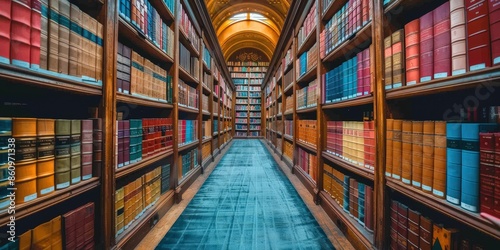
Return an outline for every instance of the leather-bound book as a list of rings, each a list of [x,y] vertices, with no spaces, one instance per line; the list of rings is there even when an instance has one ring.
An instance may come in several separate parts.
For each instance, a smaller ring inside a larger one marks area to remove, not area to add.
[[[63,220],[64,236],[64,245],[65,249],[76,249],[76,222],[79,218],[78,217],[78,212],[77,214],[78,209],[70,211],[62,216]]]
[[[447,144],[447,152],[446,175],[446,199],[451,203],[459,205],[460,203],[461,188],[462,168],[462,123],[448,123],[446,128]]]
[[[351,189],[353,193],[352,195],[353,200],[352,201],[352,210],[350,209],[352,211],[351,214],[355,219],[358,219],[359,217],[359,196],[358,181],[352,178],[352,189]]]
[[[490,28],[488,6],[487,0],[465,0],[465,6],[467,10],[466,18],[467,22],[467,44],[468,62],[469,70],[472,71],[482,69],[491,66],[491,51]]]
[[[401,249],[407,249],[408,247],[408,207],[405,205],[399,202],[397,211],[398,213],[398,248]]]
[[[465,123],[462,126],[462,154],[461,193],[461,207],[472,212],[479,212],[479,182],[480,168],[479,139],[479,134],[482,132],[493,132],[498,128],[498,124]]]
[[[171,170],[170,172],[171,165],[169,164],[164,164],[166,165],[162,165],[161,174],[162,178],[161,179],[161,192],[162,194],[170,190],[170,180]]]
[[[120,120],[121,121],[117,121],[118,127],[118,135],[117,139],[118,145],[118,156],[117,167],[120,168],[124,166],[125,166],[124,157],[125,142],[124,141],[124,121]]]
[[[455,229],[448,229],[439,224],[434,224],[433,226],[432,249],[443,249],[458,250],[460,245],[459,236],[459,231]]]
[[[489,14],[491,42],[492,64],[496,65],[500,63],[500,34],[496,31],[500,30],[500,1],[498,0],[488,0],[489,6]]]
[[[420,18],[420,71],[420,82],[424,82],[429,81],[433,79],[434,63],[434,29],[433,12],[431,11]]]
[[[411,185],[412,175],[412,121],[403,121],[402,124],[402,174],[401,178],[403,183],[406,184]]]
[[[94,227],[95,207],[93,202],[91,202],[82,207],[82,209],[84,212],[84,219],[83,217],[84,223],[84,244],[86,247],[90,247],[94,245]]]
[[[393,88],[397,88],[403,86],[403,83],[406,83],[405,78],[405,34],[403,29],[396,31],[392,34],[392,61],[393,77],[392,75]]]
[[[402,173],[402,125],[403,121],[401,120],[394,120],[393,123],[393,159],[392,166],[393,164],[392,173],[392,178],[397,179],[401,179]]]
[[[18,243],[19,241],[18,249],[21,250],[31,250],[32,245],[33,231],[31,229],[19,236]]]
[[[59,66],[59,7],[59,0],[49,0],[49,24],[48,29],[49,27],[48,38],[48,70],[55,72],[59,72],[58,68]]]
[[[102,168],[102,164],[103,134],[103,128],[102,119],[100,118],[94,118],[96,119],[92,119],[93,123],[93,176],[98,177],[102,176],[101,175],[100,173]]]
[[[82,34],[82,75],[83,79],[89,80],[91,81],[95,80],[95,56],[96,46],[93,35],[96,33],[93,33],[94,29],[95,20],[85,12],[81,12],[82,14],[82,29],[83,27]]]
[[[95,67],[95,76],[97,81],[102,81],[103,77],[102,78],[103,70],[103,66],[104,68],[103,61],[103,25],[96,20],[95,19],[96,31],[95,35],[96,43],[96,49],[95,56],[96,54]]]
[[[392,89],[392,75],[393,71],[392,58],[392,38],[393,37],[389,36],[384,39],[384,48],[385,76],[384,81],[385,85],[385,89]]]
[[[128,120],[124,120],[126,121],[123,121],[123,159],[124,165],[129,165],[130,163],[130,121]]]
[[[411,177],[413,187],[421,188],[422,178],[423,156],[423,121],[412,121],[412,146],[411,155],[412,153],[411,160],[412,158],[411,165]]]
[[[55,164],[55,179],[56,189],[62,189],[68,187],[70,184],[70,164],[71,160],[70,156],[71,144],[71,120],[66,120],[58,119],[55,123],[55,133],[56,137],[55,146],[55,155],[56,159]]]
[[[373,232],[374,228],[374,222],[373,217],[374,213],[373,206],[374,201],[373,192],[373,188],[369,186],[366,186],[365,191],[365,214],[364,223],[365,227],[369,232]]]
[[[491,215],[494,215],[494,204],[495,182],[496,177],[495,176],[495,133],[480,133],[479,136],[480,162],[479,179],[480,183],[479,192],[480,203],[480,207],[479,212],[484,213]]]
[[[444,121],[435,121],[435,127],[434,131],[435,135],[434,140],[434,166],[433,175],[432,190],[432,194],[440,198],[445,198],[446,190],[446,177],[447,155],[447,123]]]
[[[420,229],[419,233],[420,239],[419,246],[421,250],[430,250],[432,249],[433,235],[433,222],[428,218],[421,215],[420,218]]]
[[[32,249],[52,249],[52,241],[51,237],[53,236],[53,224],[52,220],[47,222],[43,223],[36,227],[32,230],[32,238],[31,245]],[[62,250],[62,245],[61,248]]]
[[[359,223],[363,225],[364,225],[366,208],[366,185],[362,183],[358,182],[358,216],[357,218]]]
[[[43,196],[49,194],[55,190],[54,176],[54,171],[55,157],[54,153],[55,145],[55,120],[51,119],[37,119],[37,165],[36,169],[37,181],[37,188],[38,196]]]
[[[420,82],[420,73],[419,69],[420,63],[420,28],[420,19],[416,19],[406,24],[404,29],[405,31],[405,44],[406,66],[406,85],[412,85]]]
[[[419,246],[420,242],[420,213],[411,209],[408,209],[408,249],[413,250],[417,250],[421,248]]]
[[[11,16],[12,0],[0,0],[0,5],[4,7],[0,11],[0,27],[3,27],[0,30],[0,47],[3,48],[0,52],[0,63],[9,64],[10,60],[11,32]]]
[[[81,148],[82,166],[81,168],[82,172],[81,174],[82,180],[86,180],[92,177],[92,171],[93,153],[92,155],[93,149],[93,124],[92,120],[81,120],[81,140],[82,144]]]
[[[433,177],[434,169],[434,150],[435,128],[435,121],[423,121],[423,136],[422,143],[423,147],[422,152],[423,156],[422,165],[422,190],[428,193],[432,193],[433,181],[434,175]]]
[[[11,64],[18,66],[25,67],[30,67],[30,53],[31,19],[31,5],[30,7],[31,0],[13,0],[11,6],[11,13],[16,13],[11,16],[11,32],[10,37],[11,41],[10,46],[10,50]]]
[[[40,49],[40,68],[46,70],[48,69],[48,59],[49,33],[49,21],[50,17],[49,4],[49,0],[40,0],[41,6],[41,28]]]
[[[361,52],[357,54],[357,64],[355,65],[357,72],[356,76],[357,76],[356,82],[357,84],[357,91],[356,95],[359,96],[363,95],[364,89],[364,85],[363,78],[364,80],[363,69],[363,60],[364,62],[363,53]]]
[[[465,0],[450,0],[450,16],[451,38],[451,58],[452,62],[451,65],[452,75],[457,75],[461,74],[466,73],[467,69],[467,52],[466,37],[467,39],[465,15],[466,14],[465,7]]]
[[[82,49],[83,45],[82,38],[82,13],[80,9],[74,4],[70,4],[70,25],[69,48],[69,74],[73,76],[82,76]]]
[[[80,208],[76,209],[77,218],[75,224],[76,222],[76,233],[75,231],[76,237],[76,249],[81,249],[84,247],[85,231],[85,219],[84,221],[85,216],[85,212],[83,209],[83,207],[78,207]]]
[[[350,177],[346,175],[344,175],[343,184],[343,202],[342,206],[345,212],[349,213],[350,207],[349,209],[350,199]]]
[[[81,181],[81,144],[81,120],[71,120],[71,153],[70,151],[71,157],[71,184],[75,184]]]
[[[387,131],[386,138],[386,176],[392,176],[393,172],[393,123],[394,119],[387,119],[386,122]]]
[[[364,80],[363,78],[364,84],[364,90],[363,95],[368,95],[372,92],[371,89],[371,65],[370,48],[366,48],[362,53],[363,53],[363,74]]]
[[[123,187],[118,189],[115,192],[115,234],[118,235],[122,233],[124,229],[124,189]]]
[[[496,178],[495,181],[494,205],[494,215],[498,218],[500,218],[500,191],[499,193],[500,187],[500,178]],[[500,133],[495,133],[495,165],[500,165]],[[496,167],[495,170],[495,176],[500,176],[500,168]]]
[[[398,207],[399,203],[396,201],[392,200],[391,202],[390,213],[390,249],[393,250],[397,250],[398,248]]]
[[[40,63],[41,41],[41,4],[40,0],[31,0],[31,25],[30,46],[31,44],[30,51],[30,67],[36,69],[40,69]]]
[[[37,140],[36,136],[37,136],[36,118],[12,118],[12,136],[15,140],[15,155],[16,163],[21,162],[32,161],[36,160],[37,156],[36,152],[37,146],[36,144]],[[16,176],[19,180],[19,171]]]
[[[59,73],[69,74],[69,55],[70,33],[70,4],[68,0],[60,0],[59,3],[59,44],[58,42],[59,49],[58,53],[59,57],[59,65],[58,67]]]
[[[444,78],[450,76],[451,76],[451,44],[450,21],[450,2],[446,2],[440,6],[433,11],[434,27],[434,79]]]

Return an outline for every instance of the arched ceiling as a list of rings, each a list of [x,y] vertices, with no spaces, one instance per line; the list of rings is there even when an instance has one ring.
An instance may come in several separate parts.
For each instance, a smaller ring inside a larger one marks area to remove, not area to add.
[[[235,52],[241,49],[249,48],[258,49],[269,58],[271,58],[279,38],[281,29],[292,0],[205,0],[215,30],[225,58],[227,59]]]

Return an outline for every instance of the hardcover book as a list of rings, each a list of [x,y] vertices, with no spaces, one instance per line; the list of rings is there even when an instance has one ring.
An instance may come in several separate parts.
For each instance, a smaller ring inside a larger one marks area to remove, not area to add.
[[[403,29],[397,31],[392,34],[392,66],[393,74],[392,78],[393,88],[397,88],[403,86],[403,83],[406,83],[405,78],[405,69],[404,64],[405,52],[404,48],[405,48],[404,42],[405,40],[405,34]]]
[[[406,184],[411,185],[412,175],[412,121],[403,121],[402,124],[402,178],[401,178],[403,183]]]
[[[11,64],[22,67],[30,68],[31,34],[31,11],[30,0],[14,0],[11,4],[11,12],[16,14],[11,16],[11,32],[10,37],[11,41],[10,46],[11,46],[10,50]]]
[[[12,0],[1,0],[0,5],[4,7],[0,11],[0,27],[3,27],[0,30],[0,47],[3,48],[0,52],[0,63],[10,64],[10,58],[11,30],[11,16]]]
[[[393,67],[392,62],[393,64],[392,58],[393,54],[392,49],[392,36],[389,36],[384,39],[384,43],[385,71],[385,76],[384,81],[385,85],[385,89],[392,89],[393,85]]]
[[[70,178],[71,160],[70,156],[71,146],[71,120],[56,119],[55,124],[55,133],[56,137],[55,146],[55,179],[56,189],[62,189],[68,187],[70,184]]]
[[[31,28],[30,43],[31,47],[30,50],[30,67],[34,69],[40,68],[41,41],[41,0],[31,0]]]
[[[420,63],[420,19],[416,19],[406,24],[404,29],[405,33],[405,43],[406,65],[406,85],[412,85],[420,82],[420,73],[419,69]]]
[[[419,235],[420,237],[419,246],[421,250],[430,250],[434,248],[432,248],[433,238],[433,222],[428,218],[421,215],[420,218],[420,228]]]
[[[434,144],[434,166],[432,188],[432,194],[437,197],[441,198],[445,198],[446,190],[447,151],[447,123],[444,121],[435,121],[435,126],[434,133],[435,131]]]
[[[447,153],[446,174],[447,178],[446,185],[446,199],[450,202],[458,205],[460,204],[461,192],[462,166],[462,123],[448,123],[446,128],[447,134]]]
[[[70,38],[70,4],[68,0],[59,0],[59,14],[58,21],[59,25],[58,32],[59,32],[58,39],[58,47],[59,45],[58,54],[59,58],[58,59],[58,72],[64,74],[69,74],[69,54],[70,48],[69,50]]]
[[[70,23],[69,46],[69,74],[73,76],[78,76],[78,77],[82,76],[82,64],[81,60],[83,60],[82,55],[82,49],[83,45],[82,38],[82,12],[76,5],[72,4],[70,6],[70,17],[71,21]]]
[[[468,62],[469,70],[471,71],[483,69],[491,66],[491,51],[490,28],[488,8],[488,2],[485,0],[465,0],[465,6],[467,10],[466,18],[467,22],[467,42]]]
[[[450,21],[450,2],[446,2],[440,6],[433,11],[434,27],[434,79],[444,78],[450,76],[451,76],[451,44]]]
[[[55,72],[59,72],[58,68],[59,66],[59,7],[59,0],[49,0],[49,24],[48,29],[49,27],[48,38],[48,62],[47,66],[48,70]]]
[[[496,65],[500,63],[500,36],[499,32],[495,32],[499,30],[500,30],[500,1],[498,0],[488,0],[489,6],[489,14],[491,42],[492,65]]]
[[[496,217],[494,210],[495,202],[494,203],[495,195],[495,151],[497,150],[495,146],[495,133],[480,133],[479,136],[480,162],[479,183],[479,191],[480,207],[479,212],[488,214]]]
[[[401,179],[402,173],[402,163],[403,165],[402,156],[402,127],[403,121],[401,120],[394,120],[393,123],[393,162],[392,160],[393,168],[392,177],[397,180]]]
[[[411,177],[413,187],[421,188],[422,181],[423,153],[423,121],[412,121],[412,149]]]
[[[394,120],[392,119],[387,119],[386,122],[387,131],[386,134],[386,176],[392,176],[393,172],[393,157],[394,159],[393,152],[393,124]]]
[[[465,4],[464,0],[450,0],[450,16],[451,38],[451,45],[452,75],[457,75],[461,74],[466,73],[467,69],[467,49],[466,40],[467,36],[466,33],[465,8]]]
[[[454,229],[448,229],[439,224],[434,224],[433,226],[432,249],[443,249],[458,250],[459,248],[459,239],[458,230]]]
[[[420,82],[424,82],[429,81],[433,79],[434,67],[434,26],[433,13],[432,11],[420,17],[420,78]]]

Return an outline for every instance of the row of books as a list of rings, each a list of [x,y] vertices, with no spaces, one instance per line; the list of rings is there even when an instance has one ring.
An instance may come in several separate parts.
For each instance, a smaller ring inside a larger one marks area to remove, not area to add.
[[[256,119],[252,118],[251,120],[250,118],[250,123],[252,124],[256,124],[256,123],[260,124],[261,123],[261,119]]]
[[[239,118],[235,119],[235,122],[238,123],[247,124],[248,122],[248,120],[244,118]]]
[[[258,137],[261,135],[260,131],[251,131],[247,134],[249,135],[247,136]]]
[[[179,43],[179,63],[180,67],[184,69],[187,72],[193,77],[196,79],[199,79],[200,71],[199,73],[199,68],[200,66],[198,57],[194,56],[191,56],[191,52],[181,43]]]
[[[259,86],[249,86],[248,90],[251,91],[259,91],[260,92],[261,91],[261,87]]]
[[[204,94],[202,94],[202,109],[203,111],[207,111],[208,113],[209,109],[209,96],[208,96]]]
[[[247,116],[247,112],[236,112],[236,117],[242,118],[246,118]]]
[[[212,113],[214,114],[218,114],[219,112],[219,103],[217,101],[213,101],[212,104]]]
[[[250,117],[260,118],[261,117],[261,113],[259,112],[250,112],[249,118]]]
[[[187,11],[186,10],[183,3],[180,3],[180,9],[179,7],[180,13],[179,12],[180,17],[180,21],[179,26],[181,32],[184,32],[188,41],[192,44],[193,47],[198,53],[200,45],[200,40],[198,35],[193,25],[189,16],[189,12]]]
[[[174,40],[175,42],[174,32],[164,21],[158,12],[154,7],[149,0],[119,0],[119,13],[121,17],[131,24],[140,32],[153,44],[173,58],[174,56]]]
[[[488,214],[500,219],[500,197],[497,191],[500,186],[500,172],[498,166],[500,166],[500,133],[496,133],[480,133],[480,167],[479,176],[480,184],[479,188],[480,200],[480,205],[479,212]]]
[[[168,150],[172,148],[173,144],[173,127],[171,118],[145,118],[141,119],[121,120],[117,121],[117,128],[116,143],[117,141],[116,160],[117,168],[125,167],[125,166],[139,162],[142,160]]]
[[[247,86],[236,86],[236,91],[248,91],[249,87]]]
[[[317,51],[318,47],[316,42],[310,49],[299,56],[297,60],[297,64],[295,65],[298,65],[296,69],[296,79],[298,79],[302,76],[304,75],[310,70],[317,65],[318,55],[317,56]]]
[[[318,82],[315,78],[315,80],[311,81],[308,85],[301,89],[296,91],[297,92],[296,96],[297,100],[296,99],[297,105],[297,109],[301,109],[318,106],[317,105],[317,99],[319,91],[318,86]]]
[[[257,66],[229,66],[228,69],[229,71],[234,72],[265,72],[267,71],[267,67]]]
[[[485,248],[484,242],[480,243],[469,238],[465,232],[460,232],[458,229],[449,227],[441,223],[438,223],[420,212],[411,208],[400,202],[393,200],[391,201],[390,216],[391,220],[390,229],[390,249],[477,249],[489,249],[489,247]]]
[[[284,123],[284,131],[285,135],[293,136],[293,121],[291,120],[285,120]]]
[[[219,125],[218,127],[219,124],[217,119],[214,119],[213,122],[213,133],[217,133],[216,132],[218,133],[219,129]]]
[[[324,29],[320,35],[320,52],[321,58],[323,58],[353,36],[355,34],[371,20],[370,12],[372,2],[368,0],[349,0],[338,10],[326,24]]]
[[[197,147],[192,150],[188,151],[185,153],[180,155],[178,159],[179,175],[179,180],[181,180],[192,170],[199,166],[198,156],[199,152]]]
[[[331,196],[334,201],[338,203],[349,216],[351,216],[369,232],[373,232],[374,228],[374,201],[373,188],[365,183],[361,182],[355,178],[347,175],[328,165],[329,164],[324,164],[323,179],[323,189]]]
[[[190,86],[180,79],[179,79],[178,83],[179,99],[178,104],[181,106],[188,107],[196,109],[199,109],[199,94],[196,88],[194,88]]]
[[[298,127],[297,129],[298,135],[298,140],[314,147],[316,147],[317,143],[317,120],[300,120],[296,122]]]
[[[236,104],[248,104],[248,101],[250,100],[246,99],[237,99],[236,102]]]
[[[244,111],[249,110],[248,105],[235,105],[235,110],[238,111]]]
[[[9,0],[3,2],[1,17],[3,30],[0,41],[1,50],[0,55],[0,62],[27,68],[55,75],[74,76],[74,80],[85,81],[93,84],[102,85],[103,26],[95,19],[82,11],[75,5],[66,0],[58,1],[50,1],[45,0],[37,1],[13,1]]]
[[[261,93],[259,92],[249,92],[248,95],[248,97],[253,98],[259,98],[261,97]]]
[[[191,143],[198,140],[198,121],[196,120],[179,120],[178,123],[178,145],[180,146]]]
[[[374,121],[366,121],[362,122],[352,121],[327,121],[327,131],[326,150],[327,152],[353,164],[358,167],[373,170],[375,165],[375,138]]]
[[[228,63],[227,61],[227,66],[232,67],[244,67],[242,66],[249,67],[267,67],[269,66],[269,62],[255,61],[229,61]]]
[[[203,60],[206,65],[207,65],[208,69],[211,69],[211,56],[210,51],[203,42]]]
[[[202,121],[202,130],[203,134],[202,135],[202,139],[206,139],[211,137],[212,135],[212,122],[210,119],[206,121]]]
[[[212,74],[206,73],[208,72],[203,72],[202,75],[202,84],[206,86],[211,92],[213,88],[213,79],[211,75]]]
[[[286,97],[285,104],[285,113],[292,112],[293,110],[294,103],[293,98],[294,100],[294,96],[293,94],[290,96]]]
[[[286,140],[284,142],[284,150],[283,152],[286,157],[287,157],[291,164],[292,160],[293,162],[294,150],[293,143]]]
[[[235,136],[242,137],[247,137],[248,135],[248,133],[247,132],[237,131],[235,132]]]
[[[282,64],[279,64],[278,68],[275,73],[274,78],[273,80],[277,80],[281,79],[282,75],[283,77],[282,66],[283,68]]]
[[[94,203],[89,203],[61,216],[60,215],[25,232],[15,239],[15,241],[6,241],[9,243],[3,244],[0,248],[5,249],[90,249],[94,249],[95,246],[94,233],[95,208]]]
[[[232,72],[231,75],[232,78],[264,78],[265,74],[266,73],[249,72],[244,73],[240,72]]]
[[[211,142],[207,142],[202,145],[202,160],[204,161],[210,157],[212,153],[211,146]]]
[[[317,162],[318,160],[316,155],[312,154],[305,150],[299,147],[297,153],[298,151],[297,158],[297,166],[300,168],[307,174],[316,182],[317,180]]]
[[[471,71],[483,69],[500,63],[500,49],[496,45],[500,44],[500,38],[495,34],[496,28],[500,23],[498,16],[500,15],[500,8],[492,1],[453,0],[452,0],[446,2],[434,10],[406,24],[403,30],[399,30],[385,39],[385,69],[386,89],[394,88],[462,74]]]
[[[121,80],[122,86],[122,92],[126,94],[130,94],[138,96],[152,98],[156,100],[162,100],[171,102],[173,93],[172,86],[173,78],[168,75],[166,70],[153,63],[148,59],[143,57],[134,51],[131,54],[131,60],[125,60],[123,57],[127,57],[126,52],[130,51],[123,46],[123,55],[122,60],[116,67],[120,66],[118,70],[117,78]],[[130,78],[125,74],[121,74],[121,72],[127,72],[130,67]],[[118,90],[120,90],[120,84],[118,84]],[[126,64],[130,62],[132,64]]]
[[[20,118],[0,118],[0,176],[0,194],[0,210],[4,210],[10,203],[8,188],[14,183],[16,190],[15,203],[19,204],[31,201],[59,190],[89,179],[93,176],[93,172],[99,170],[102,164],[102,123],[100,119],[77,120],[55,119]],[[16,177],[14,182],[10,182],[9,157],[14,158],[16,165]],[[13,144],[16,148],[14,156],[8,154]]]
[[[248,126],[247,125],[237,124],[236,125],[236,130],[247,130],[248,128]]]
[[[163,194],[167,192],[171,188],[170,185],[171,171],[171,167],[170,163],[167,163],[161,166],[161,194]]]
[[[293,84],[293,70],[291,70],[286,73],[285,74],[283,80],[284,84],[284,88],[286,89]]]
[[[282,133],[283,129],[283,121],[281,119],[277,119],[276,124],[276,131],[280,133]]]
[[[115,194],[115,235],[118,236],[131,227],[134,221],[141,220],[141,216],[149,209],[158,201],[161,195],[162,176],[163,166],[159,166],[121,187],[116,189]]]
[[[344,62],[339,66],[327,72],[326,74],[322,75],[322,79],[323,89],[325,89],[324,99],[324,103],[332,103],[347,100],[361,96],[365,96],[371,94],[370,56],[369,49],[365,49],[354,57]]]
[[[250,125],[249,128],[251,130],[261,130],[261,126],[259,125]]]
[[[298,42],[298,48],[300,48],[304,43],[311,33],[315,28],[317,25],[318,16],[317,14],[316,3],[315,1],[305,18],[301,28],[300,28],[297,36]]]

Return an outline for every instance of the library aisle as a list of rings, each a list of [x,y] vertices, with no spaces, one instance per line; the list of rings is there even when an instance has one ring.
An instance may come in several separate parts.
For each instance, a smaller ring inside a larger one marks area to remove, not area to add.
[[[231,147],[181,215],[157,247],[157,249],[281,249],[285,246],[289,249],[334,249],[325,234],[288,179],[280,170],[273,158],[260,140],[254,139],[235,139]]]

